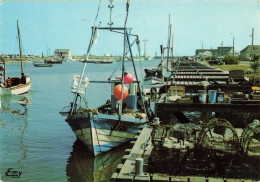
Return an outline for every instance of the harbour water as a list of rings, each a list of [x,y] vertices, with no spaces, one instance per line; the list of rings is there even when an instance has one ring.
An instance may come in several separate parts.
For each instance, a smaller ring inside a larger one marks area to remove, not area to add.
[[[30,92],[21,96],[9,96],[2,97],[2,108],[0,112],[0,181],[24,181],[28,182],[47,181],[104,181],[109,180],[117,165],[120,161],[127,146],[127,145],[105,154],[101,157],[94,158],[78,140],[76,143],[76,138],[70,127],[65,121],[65,117],[60,115],[59,112],[64,106],[68,106],[73,99],[74,94],[70,92],[73,76],[80,73],[83,65],[81,62],[65,62],[61,64],[54,65],[50,68],[34,68],[32,63],[24,63],[24,70],[25,74],[29,74],[32,82],[32,87]],[[110,84],[97,84],[91,83],[87,89],[87,99],[89,107],[98,107],[110,98]],[[119,62],[110,64],[88,64],[86,75],[91,80],[107,80]],[[20,64],[16,63],[6,64],[7,76],[15,76],[20,75]],[[142,63],[143,68],[147,68],[154,67],[158,64],[159,60],[153,60]],[[22,172],[19,178],[13,178],[8,171],[21,171]],[[126,61],[126,71],[134,73],[130,68],[132,63]],[[138,71],[140,74],[140,63],[136,62]],[[118,76],[121,70],[114,75]]]

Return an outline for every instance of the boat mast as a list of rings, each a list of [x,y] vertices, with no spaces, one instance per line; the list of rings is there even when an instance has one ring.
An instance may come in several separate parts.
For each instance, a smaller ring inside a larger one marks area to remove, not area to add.
[[[127,0],[126,9],[126,16],[124,24],[124,42],[123,40],[124,46],[123,58],[122,63],[122,78],[121,83],[122,87],[121,91],[122,89],[121,94],[121,99],[119,111],[119,120],[121,120],[122,109],[123,101],[123,93],[124,81],[124,77],[125,69],[124,65],[126,53],[126,38],[127,34],[126,25],[128,17],[129,3],[129,1]],[[131,49],[130,46],[129,49]]]
[[[76,93],[75,94],[75,95],[71,111],[70,115],[71,113],[72,115],[75,109],[76,111],[76,105],[77,99],[79,95],[78,91],[79,91],[80,86],[84,76],[85,70],[87,65],[88,57],[89,59],[90,50],[95,40],[94,40],[97,33],[97,30],[100,25],[100,23],[97,28],[94,23],[94,27],[92,27],[91,39],[90,40],[89,46],[85,57],[85,62],[83,67],[82,70],[79,81]]]
[[[164,81],[164,60],[163,62],[164,58],[164,50],[163,45],[164,44],[160,45],[161,57],[161,77],[163,83]]]
[[[6,72],[5,59],[3,58],[4,72],[4,83],[6,83]]]
[[[174,61],[173,50],[173,45],[174,33],[172,33],[172,44],[171,51],[172,63]]]
[[[138,77],[134,61],[134,59],[132,51],[130,44],[129,35],[127,31],[126,30],[126,35],[127,41],[129,48],[132,62],[134,70],[137,83],[140,94],[140,96],[142,103],[145,114],[146,112],[146,107],[145,109],[144,99],[142,93],[142,92],[138,78]]]
[[[72,115],[77,106],[76,106],[78,95],[79,97],[79,93],[78,93],[82,80],[84,76],[85,68],[86,70],[87,63],[89,56],[91,48],[94,42],[97,37],[97,30],[99,27],[101,23],[100,21],[97,27],[96,24],[96,22],[98,17],[100,8],[101,0],[99,2],[99,3],[98,7],[97,12],[94,23],[94,27],[92,27],[92,30],[91,37],[87,52],[85,58],[85,62],[83,67],[82,70],[78,84],[77,90],[75,94],[74,100],[72,104],[72,107],[70,112],[71,112],[70,114]]]
[[[171,28],[172,24],[170,24],[170,16],[169,14],[169,18],[168,31],[168,36],[167,51],[167,72],[169,69],[168,65],[169,59],[169,52],[170,46],[171,32]]]
[[[23,71],[22,58],[22,54],[21,45],[20,36],[20,32],[18,23],[18,19],[17,21],[17,28],[18,32],[19,46],[20,57],[21,67],[21,73],[23,76]]]

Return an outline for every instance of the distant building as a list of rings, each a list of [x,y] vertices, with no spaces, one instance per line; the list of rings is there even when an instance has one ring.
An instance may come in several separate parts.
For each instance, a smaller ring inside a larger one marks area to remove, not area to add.
[[[155,54],[154,59],[161,59],[161,56],[158,56],[156,51]]]
[[[253,45],[253,48],[252,45],[248,45],[248,46],[241,50],[240,53],[240,58],[243,59],[251,59],[251,53],[253,58],[255,56],[260,56],[260,45]]]
[[[233,47],[229,46],[225,47],[219,47],[216,49],[197,49],[195,53],[196,56],[199,57],[214,56],[218,56],[233,55]],[[238,52],[234,51],[234,56],[238,56],[239,54]]]
[[[217,55],[219,56],[223,56],[228,55],[233,52],[233,47],[229,46],[231,47],[227,46],[229,47],[218,47],[217,51],[218,49]]]
[[[56,58],[60,58],[64,60],[71,60],[72,59],[71,50],[69,49],[55,49],[54,53],[54,57]]]
[[[108,53],[103,56],[107,57],[112,57],[112,55]]]

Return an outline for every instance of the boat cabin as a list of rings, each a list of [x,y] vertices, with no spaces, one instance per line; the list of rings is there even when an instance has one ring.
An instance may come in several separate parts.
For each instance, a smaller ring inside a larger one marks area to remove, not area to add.
[[[29,79],[28,75],[24,75],[23,77],[13,77],[9,78],[11,79],[11,85],[12,87],[20,84],[24,84],[28,83],[28,79]]]
[[[137,84],[134,79],[134,81],[130,84],[125,84],[126,87],[127,85],[128,91],[128,95],[123,101],[123,107],[124,109],[128,109],[137,110]],[[114,87],[119,84],[121,84],[121,79],[117,78],[116,79],[112,79],[111,88],[111,105],[112,109],[116,109],[117,107],[117,101],[118,101],[113,94]]]

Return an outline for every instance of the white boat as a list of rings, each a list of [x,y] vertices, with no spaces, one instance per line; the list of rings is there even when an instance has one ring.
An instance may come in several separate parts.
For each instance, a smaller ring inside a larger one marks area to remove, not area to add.
[[[2,90],[1,95],[13,94],[14,95],[20,95],[26,93],[30,90],[31,86],[31,81],[29,76],[24,74],[23,69],[22,59],[22,55],[20,39],[20,32],[18,23],[18,19],[17,21],[17,25],[19,42],[20,57],[21,67],[21,76],[17,77],[10,77],[11,83],[9,86],[6,83],[7,79],[6,78],[6,70],[4,58],[3,60],[2,58],[3,62],[0,62],[0,71],[4,72],[3,73],[3,79],[0,80],[4,82],[1,84]]]
[[[79,140],[83,141],[83,142],[95,156],[101,154],[121,145],[122,144],[132,140],[139,130],[147,124],[152,118],[145,106],[141,89],[136,70],[130,42],[130,36],[134,36],[136,38],[135,42],[140,42],[137,35],[133,35],[129,33],[130,29],[125,27],[100,27],[95,25],[92,28],[92,34],[85,60],[81,75],[79,76],[74,75],[72,91],[75,95],[74,100],[69,109],[66,121]],[[112,33],[124,34],[124,51],[121,62],[122,66],[122,76],[106,81],[89,81],[84,75],[92,45],[93,45],[98,30],[108,31]],[[77,102],[81,96],[85,94],[85,90],[89,82],[102,83],[111,83],[111,100],[105,102],[107,103],[97,108],[90,109],[87,105],[83,107],[79,104],[82,102]],[[133,67],[135,73],[135,77],[131,83],[124,83],[127,78],[124,65],[126,56],[126,50],[129,50]],[[129,91],[127,97],[124,97],[126,92],[125,93],[124,87],[128,87]],[[115,89],[121,87],[116,97]],[[61,112],[64,116],[64,112]]]
[[[31,84],[30,79],[28,75],[25,75],[26,79],[26,83],[24,84],[20,84],[22,83],[14,85],[8,88],[2,88],[2,95],[11,95],[9,94],[15,95],[19,95],[27,93],[30,89],[31,88]],[[11,80],[19,80],[20,82],[21,78],[22,77],[12,77]]]

